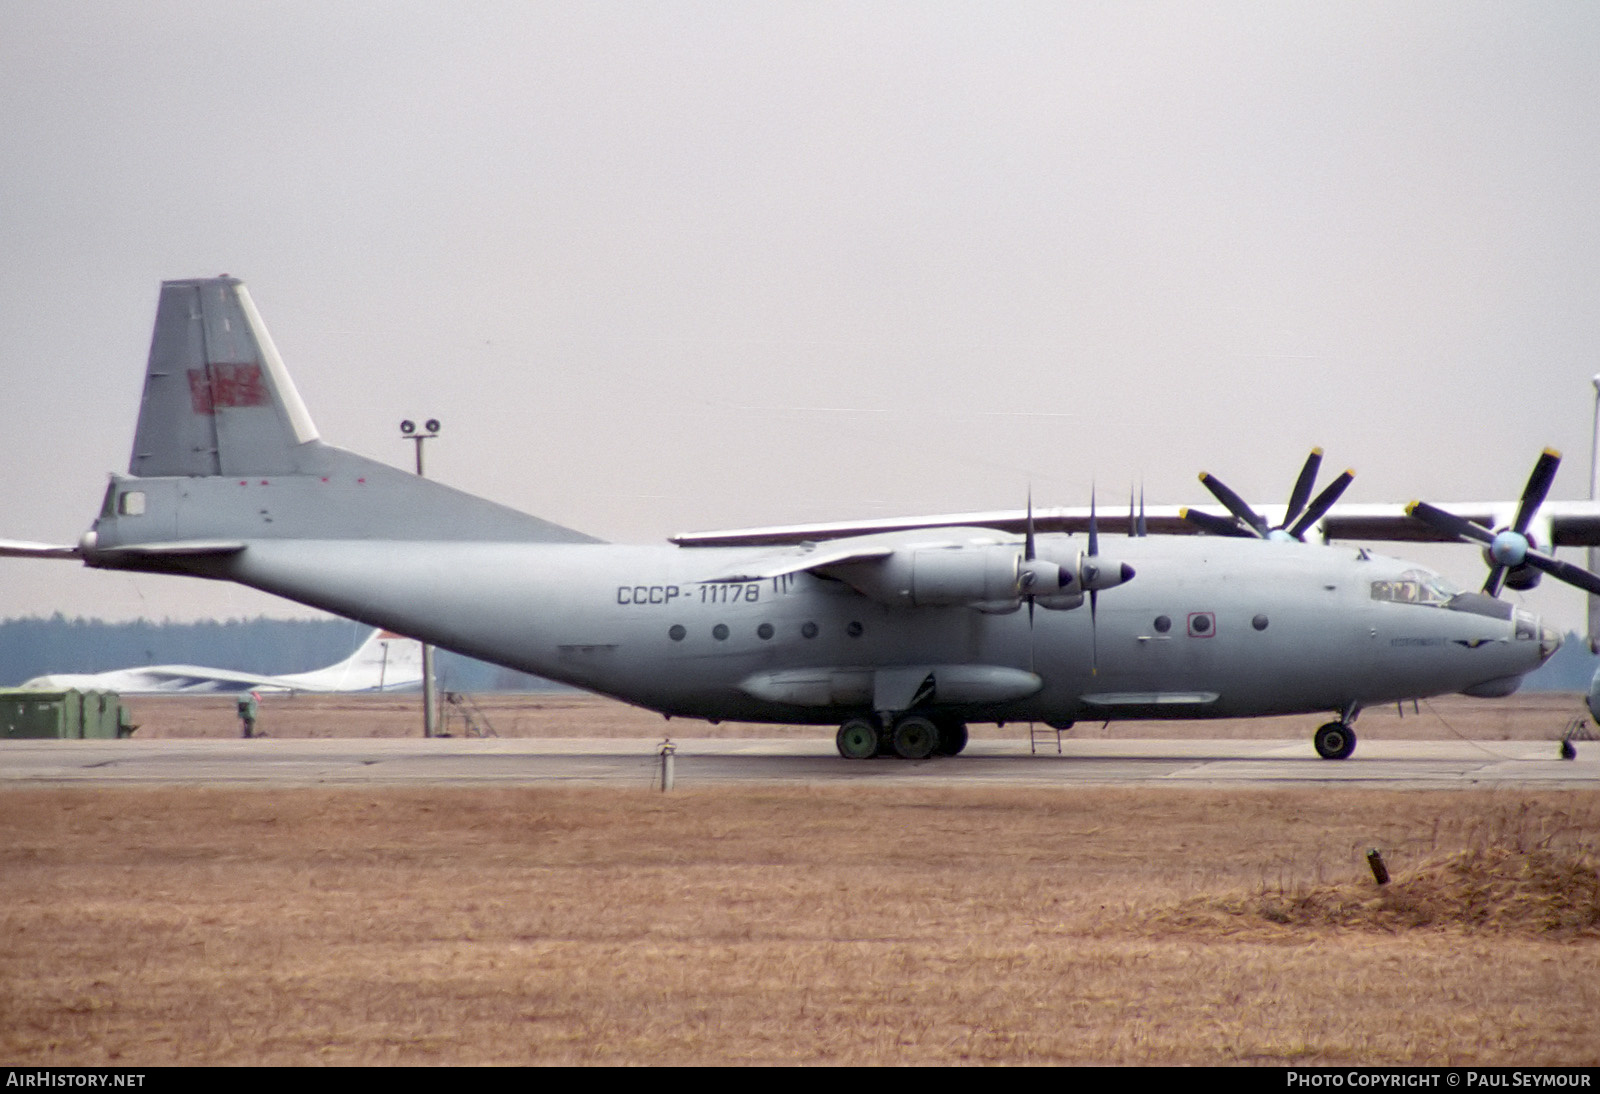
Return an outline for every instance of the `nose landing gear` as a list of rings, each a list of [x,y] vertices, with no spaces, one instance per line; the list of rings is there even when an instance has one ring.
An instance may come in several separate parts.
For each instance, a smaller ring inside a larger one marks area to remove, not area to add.
[[[1348,758],[1354,751],[1357,741],[1356,735],[1353,729],[1347,722],[1335,721],[1324,724],[1314,733],[1314,745],[1320,757],[1330,760],[1342,760]]]

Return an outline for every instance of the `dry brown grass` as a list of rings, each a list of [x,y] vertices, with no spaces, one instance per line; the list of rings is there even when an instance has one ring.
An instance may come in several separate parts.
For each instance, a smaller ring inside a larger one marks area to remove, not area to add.
[[[1305,927],[1330,927],[1396,932],[1432,928],[1556,939],[1600,938],[1600,836],[1587,816],[1578,817],[1525,800],[1513,806],[1497,805],[1466,822],[1466,832],[1451,834],[1441,843],[1438,820],[1428,843],[1433,850],[1382,887],[1360,875],[1333,883],[1264,884],[1249,893],[1193,899],[1158,916],[1196,929],[1204,925],[1225,929],[1257,921]]]
[[[659,793],[591,789],[347,790],[31,790],[0,793],[0,1057],[17,1064],[328,1063],[1235,1063],[1594,1064],[1600,1061],[1600,941],[1592,927],[1477,914],[1543,898],[1539,878],[1502,869],[1515,856],[1593,852],[1587,835],[1600,830],[1600,793],[1045,790],[794,787]],[[1258,905],[1271,892],[1371,894],[1364,849],[1381,846],[1398,881],[1434,910],[1425,923],[1320,914],[1275,923]],[[1498,893],[1446,915],[1467,885]]]

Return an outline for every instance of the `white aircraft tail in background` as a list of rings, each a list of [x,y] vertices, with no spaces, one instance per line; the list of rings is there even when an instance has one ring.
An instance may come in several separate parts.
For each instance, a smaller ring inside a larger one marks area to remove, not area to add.
[[[203,694],[251,691],[264,692],[365,692],[407,690],[420,686],[422,679],[422,655],[420,642],[386,631],[376,629],[353,655],[337,664],[308,672],[275,676],[188,665],[160,665],[90,674],[55,674],[36,677],[21,686],[38,690],[104,690],[127,694]]]

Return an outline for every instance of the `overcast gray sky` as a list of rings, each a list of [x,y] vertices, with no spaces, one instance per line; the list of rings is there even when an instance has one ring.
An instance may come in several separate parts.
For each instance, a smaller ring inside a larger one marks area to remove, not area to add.
[[[108,470],[125,470],[159,281],[227,272],[246,280],[326,440],[404,465],[399,418],[441,417],[429,473],[453,484],[606,538],[650,542],[678,530],[1021,505],[1030,482],[1041,505],[1119,497],[1140,481],[1153,504],[1208,501],[1194,475],[1207,468],[1253,499],[1281,501],[1312,444],[1359,472],[1350,501],[1515,497],[1542,445],[1567,453],[1554,495],[1586,497],[1594,374],[1600,358],[1600,4],[1572,3],[602,3],[0,2],[0,361],[8,450],[0,480],[0,536],[72,542],[93,516]],[[283,601],[204,583],[0,562],[0,612],[172,617],[297,612]],[[1425,556],[1462,582],[1481,582],[1482,563],[1467,547]],[[1578,626],[1581,597],[1542,591],[1534,604]]]

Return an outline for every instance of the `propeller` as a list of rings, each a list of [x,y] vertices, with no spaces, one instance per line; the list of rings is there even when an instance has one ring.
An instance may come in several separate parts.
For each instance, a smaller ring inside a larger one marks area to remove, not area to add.
[[[1091,503],[1088,528],[1088,544],[1087,557],[1082,565],[1087,577],[1091,568],[1090,559],[1098,558],[1098,527],[1097,522],[1095,488],[1091,485]],[[1092,674],[1097,674],[1098,667],[1097,648],[1097,611],[1098,589],[1090,586],[1089,590],[1091,625]],[[1085,579],[1085,586],[1090,583]]]
[[[1199,476],[1200,482],[1233,514],[1230,518],[1188,509],[1181,510],[1181,517],[1209,534],[1279,540],[1303,540],[1305,535],[1337,501],[1353,480],[1354,472],[1348,469],[1334,479],[1307,505],[1324,455],[1321,448],[1313,448],[1293,486],[1282,524],[1269,526],[1266,518],[1254,511],[1242,498],[1219,479],[1203,471]]]
[[[1099,534],[1096,496],[1092,487],[1087,550],[1077,560],[1075,573],[1053,561],[1038,558],[1036,531],[1030,487],[1027,506],[1023,550],[1018,572],[1018,596],[1027,602],[1030,634],[1034,626],[1036,601],[1044,597],[1044,607],[1062,609],[1082,605],[1082,593],[1087,592],[1090,606],[1093,667],[1097,672],[1097,623],[1098,591],[1125,583],[1136,575],[1133,567],[1125,562],[1116,562],[1099,558]],[[1144,534],[1142,502],[1137,522],[1132,521],[1133,511],[1130,507],[1130,533]]]
[[[1030,630],[1030,635],[1034,625],[1035,595],[1026,591],[1036,584],[1035,569],[1031,566],[1025,565],[1036,561],[1036,543],[1030,483],[1027,498],[1027,509],[1024,552],[1023,585],[1027,601]],[[1032,657],[1032,646],[1030,637],[1030,670]]]
[[[1136,572],[1127,562],[1113,563],[1100,558],[1096,497],[1092,486],[1089,518],[1087,551],[1080,563],[1080,580],[1089,597],[1091,625],[1092,673],[1098,672],[1097,640],[1097,615],[1098,593],[1101,589],[1114,587],[1132,579]]]
[[[1600,575],[1540,551],[1527,531],[1532,519],[1546,498],[1560,462],[1560,453],[1547,448],[1539,457],[1522,495],[1512,527],[1495,531],[1422,501],[1414,501],[1405,509],[1408,514],[1438,531],[1458,539],[1483,544],[1490,571],[1482,591],[1491,596],[1498,596],[1509,574],[1527,567],[1600,596]]]

